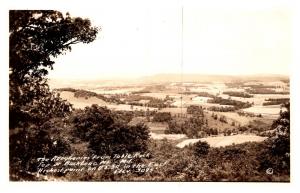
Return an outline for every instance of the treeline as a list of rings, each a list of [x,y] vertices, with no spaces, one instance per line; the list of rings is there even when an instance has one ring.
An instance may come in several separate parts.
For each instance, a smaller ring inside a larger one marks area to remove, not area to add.
[[[187,114],[189,114],[201,116],[203,117],[204,115],[204,109],[201,107],[203,106],[191,105],[187,107]]]
[[[169,98],[161,99],[148,96],[143,96],[135,94],[131,94],[126,96],[125,97],[123,102],[126,104],[138,106],[144,106],[156,108],[161,109],[161,108],[172,107],[168,102],[168,101],[173,99]],[[140,102],[143,100],[144,100],[144,102]]]
[[[138,91],[136,91],[130,92],[133,94],[140,94],[149,93],[153,92],[164,91],[166,90],[166,86],[164,85],[150,85],[152,86],[147,86],[144,88]]]
[[[213,107],[208,107],[208,110],[218,112],[231,112],[237,110],[237,108],[232,106],[222,107],[224,106],[211,106]]]
[[[170,112],[156,112],[153,116],[153,117],[152,121],[155,122],[167,122],[171,121],[172,117]]]
[[[278,105],[286,103],[287,103],[291,100],[288,98],[268,98],[270,99],[265,99],[265,101],[268,101],[263,103],[263,106],[274,105]]]
[[[218,116],[217,114],[212,113],[211,117],[215,119],[216,120],[220,119],[218,120],[223,123],[228,123],[226,116],[222,115]]]
[[[257,115],[253,113],[243,111],[239,111],[236,113],[240,116],[251,117],[262,117],[262,114],[259,114]]]
[[[140,105],[144,105],[138,101],[144,100],[147,101],[153,99],[153,97],[147,96],[143,96],[136,94],[130,94],[125,96],[124,97],[124,102],[128,103],[126,104],[136,103],[140,103]]]
[[[246,90],[248,93],[253,94],[289,94],[289,92],[285,91],[276,91],[272,89],[268,88],[270,87],[266,88],[262,87],[263,88],[259,87],[254,87],[256,88],[246,89]]]
[[[187,107],[187,114],[190,116],[179,117],[173,116],[175,117],[170,117],[170,115],[168,115],[168,122],[167,120],[165,121],[169,124],[168,125],[165,131],[166,134],[184,134],[188,136],[190,138],[200,138],[209,136],[214,135],[218,135],[219,131],[215,128],[213,128],[209,127],[208,121],[209,120],[205,117],[203,109],[204,110],[201,106],[190,105],[192,106]],[[223,122],[227,122],[226,117],[224,116],[220,116],[220,121]],[[157,115],[163,117],[162,114],[157,113]]]
[[[184,134],[188,136],[190,138],[196,138],[203,137],[207,130],[209,130],[209,128],[207,126],[207,120],[206,123],[204,117],[192,116],[192,117],[173,119],[168,122],[168,125],[165,131],[166,134]]]
[[[67,91],[72,92],[74,93],[74,97],[79,98],[83,98],[87,99],[93,97],[95,97],[102,100],[106,102],[113,103],[122,104],[123,102],[117,97],[116,96],[106,97],[104,95],[95,93],[95,92],[85,90],[81,89],[67,88],[60,88],[55,90],[60,91]]]
[[[132,91],[131,94],[139,94],[152,93],[148,90],[142,89],[143,90],[136,91]]]
[[[245,108],[248,108],[252,106],[252,104],[248,102],[244,102],[230,99],[225,99],[221,97],[215,97],[212,99],[210,99],[206,102],[211,103],[223,105],[229,105],[233,107],[218,107],[210,108],[210,110],[217,111],[222,111],[224,112],[237,110]]]
[[[253,89],[268,89],[266,88],[273,89],[278,87],[274,85],[270,85],[256,84],[249,84],[245,85],[244,83],[243,87],[249,87]]]
[[[208,97],[213,98],[216,96],[207,92],[197,92],[197,95],[201,97]]]
[[[207,92],[203,92],[193,91],[185,91],[183,92],[179,92],[179,94],[190,95],[196,95],[202,97],[208,97],[212,98],[216,96]]]
[[[166,90],[166,86],[162,84],[157,84],[159,85],[150,85],[145,87],[142,91],[156,92],[161,91],[165,91]]]
[[[226,91],[222,93],[224,94],[228,94],[226,95],[237,97],[247,98],[251,98],[254,96],[252,95],[251,95],[245,92],[230,91]]]
[[[109,97],[107,97],[101,94],[97,94],[97,93],[81,89],[67,88],[60,88],[55,90],[60,91],[67,91],[72,92],[74,93],[74,97],[87,99],[91,97],[95,97],[103,100],[108,103],[125,104],[137,106],[145,106],[162,109],[160,108],[173,107],[167,102],[173,99],[169,97],[167,97],[164,99],[160,99],[149,96],[142,96],[137,94],[121,95],[116,94]],[[145,100],[145,102],[141,102],[141,100]],[[123,100],[119,99],[121,98],[125,99]]]
[[[230,88],[239,88],[244,86],[244,82],[236,81],[238,82],[229,82],[225,83],[226,86]]]
[[[200,92],[192,91],[186,91],[182,92],[179,92],[179,94],[190,95],[198,95],[199,93]]]
[[[151,98],[149,102],[146,104],[150,107],[158,108],[159,109],[168,107],[169,105],[165,103],[165,101],[161,99],[155,98]]]

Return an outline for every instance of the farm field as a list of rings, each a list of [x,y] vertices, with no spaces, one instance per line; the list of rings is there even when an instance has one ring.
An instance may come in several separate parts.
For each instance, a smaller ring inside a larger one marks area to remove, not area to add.
[[[266,137],[262,137],[254,135],[245,135],[237,134],[239,135],[226,136],[222,136],[212,137],[197,139],[188,139],[183,141],[176,145],[177,147],[182,148],[186,146],[191,145],[201,140],[206,142],[212,147],[223,147],[228,146],[234,144],[239,144],[247,142],[260,142],[268,138]]]
[[[260,124],[264,124],[262,132],[271,127],[272,121],[278,117],[281,109],[281,105],[274,105],[264,106],[262,105],[266,100],[273,99],[289,98],[289,94],[254,94],[250,97],[246,98],[234,96],[229,96],[229,94],[223,94],[223,92],[228,93],[232,92],[239,93],[246,93],[246,89],[232,86],[228,87],[226,83],[218,82],[196,83],[186,83],[180,84],[171,82],[167,83],[157,84],[153,86],[145,85],[138,85],[123,87],[110,86],[106,85],[101,86],[97,85],[98,88],[93,89],[90,84],[89,91],[102,95],[104,98],[85,96],[87,97],[75,97],[73,92],[65,91],[60,91],[60,96],[71,103],[76,108],[82,108],[96,104],[100,106],[105,106],[113,111],[122,111],[133,112],[133,117],[130,123],[134,125],[139,123],[143,123],[149,127],[150,133],[150,137],[154,140],[162,140],[162,139],[183,141],[176,146],[181,148],[190,143],[195,143],[200,138],[189,137],[183,133],[166,133],[169,126],[168,120],[161,120],[164,122],[156,122],[152,120],[156,113],[170,113],[171,119],[179,121],[186,120],[195,115],[188,113],[188,108],[192,106],[197,106],[203,108],[203,120],[207,125],[209,129],[216,129],[218,134],[214,136],[205,136],[200,139],[206,141],[213,147],[217,147],[226,145],[243,143],[249,141],[262,141],[266,137],[257,136],[258,132],[252,133]],[[224,109],[237,108],[232,105],[213,103],[209,102],[215,97],[219,97],[227,102],[230,101],[239,101],[250,104],[250,107],[226,112],[220,111],[212,111],[211,107]],[[223,136],[229,131],[237,131],[241,127],[249,128],[244,135],[243,131],[231,136]],[[117,103],[111,101],[104,101],[106,96],[109,99],[115,99],[121,102]],[[266,84],[266,86],[271,84],[262,82],[256,85]],[[250,86],[256,84],[249,82]],[[275,91],[280,89],[274,88]]]
[[[74,108],[78,108],[82,109],[87,106],[90,106],[92,104],[96,104],[100,106],[107,106],[108,104],[108,103],[102,100],[95,97],[91,97],[87,99],[83,98],[80,98],[74,97],[74,93],[67,91],[64,91],[60,92],[60,97],[65,100],[66,100],[72,104]]]
[[[243,111],[256,114],[257,116],[257,114],[261,114],[263,116],[274,118],[278,117],[279,115],[279,113],[282,108],[281,109],[280,105],[272,105],[270,106],[254,106],[249,108],[243,109]]]

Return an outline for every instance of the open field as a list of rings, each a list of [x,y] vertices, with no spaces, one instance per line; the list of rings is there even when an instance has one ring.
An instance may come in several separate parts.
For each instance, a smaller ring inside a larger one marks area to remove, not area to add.
[[[167,95],[168,96],[172,98],[180,98],[181,96],[181,95],[174,92],[175,93],[165,92],[156,92],[154,93],[143,93],[139,95],[144,96],[148,96],[160,99],[165,99]]]
[[[87,99],[83,98],[80,98],[74,97],[74,93],[67,91],[63,91],[61,92],[60,93],[60,97],[65,100],[66,100],[72,104],[74,108],[83,108],[92,104],[98,104],[100,106],[105,106],[109,104],[100,99],[95,97],[91,97]]]
[[[186,114],[186,112],[187,108],[183,107],[182,108],[178,107],[176,108],[164,108],[158,111],[161,112],[170,112],[172,115],[181,114],[181,113]]]
[[[167,124],[167,123],[150,122],[149,122],[146,123],[146,124],[149,128],[152,133],[159,134],[164,134],[165,131],[168,125]]]
[[[234,122],[236,122],[236,124],[240,124],[242,126],[246,126],[250,122],[254,120],[261,120],[268,123],[272,122],[274,119],[274,117],[266,117],[266,116],[262,118],[257,117],[243,116],[238,115],[236,112],[218,112],[218,114],[226,116],[229,123]]]
[[[208,124],[210,128],[216,128],[217,130],[222,132],[227,130],[228,129],[232,129],[233,127],[232,125],[231,127],[231,123],[230,119],[227,118],[228,123],[225,123],[218,120],[220,119],[215,120],[211,115],[213,114],[209,112],[204,112],[205,117],[208,121]],[[217,112],[219,113],[213,113],[216,114],[219,118],[221,114],[221,113]]]
[[[211,137],[201,139],[206,140],[213,146],[219,146],[234,143],[242,143],[246,141],[259,140],[265,139],[257,136],[253,132],[252,135],[245,135],[241,134],[232,136],[221,136],[229,130],[236,132],[240,127],[252,125],[256,123],[263,123],[265,131],[271,125],[272,121],[278,117],[281,109],[280,105],[276,105],[264,106],[262,105],[266,100],[271,99],[290,98],[288,94],[254,94],[247,98],[232,96],[227,95],[232,92],[247,93],[245,89],[253,87],[267,87],[276,91],[284,91],[289,90],[288,84],[280,82],[276,82],[277,87],[273,86],[271,82],[251,82],[244,81],[243,83],[231,84],[226,84],[220,81],[216,82],[202,82],[204,83],[190,82],[183,83],[173,82],[165,83],[150,85],[152,84],[143,85],[143,84],[128,86],[119,86],[115,85],[110,87],[106,85],[101,86],[101,84],[96,87],[89,86],[89,90],[98,94],[102,94],[108,98],[112,97],[116,99],[115,101],[121,101],[120,103],[108,102],[95,97],[74,97],[74,93],[65,91],[59,92],[62,98],[69,101],[76,108],[82,108],[96,104],[100,106],[105,106],[112,110],[130,111],[135,112],[139,111],[141,113],[134,116],[131,123],[134,124],[141,122],[145,123],[149,128],[151,133],[151,138],[156,139],[162,139],[164,138],[172,140],[179,139],[186,139],[186,135],[182,134],[165,134],[165,131],[168,126],[168,122],[152,122],[153,115],[146,117],[147,111],[171,113],[172,119],[177,119],[182,116],[186,119],[194,115],[187,115],[187,108],[192,105],[201,106],[204,110],[204,119],[209,129],[216,129],[219,133],[217,137]],[[212,111],[211,107],[233,108],[235,106],[229,105],[222,105],[218,103],[208,103],[215,97],[221,97],[226,102],[227,99],[244,102],[245,103],[249,102],[252,106],[248,108],[226,112]],[[147,104],[151,100],[156,100],[161,104],[166,105],[156,108],[151,107]],[[250,113],[245,115],[239,115],[238,111]],[[226,121],[221,121],[220,117],[224,117]],[[187,139],[186,143],[195,139]],[[250,132],[256,129],[251,128]],[[222,94],[226,91],[228,94]],[[139,103],[144,100],[143,104]],[[218,117],[217,120],[213,115]]]
[[[262,105],[265,100],[265,99],[274,98],[272,99],[283,98],[289,98],[289,95],[283,94],[256,94],[252,96],[254,97],[250,98],[246,98],[230,96],[226,94],[221,94],[220,96],[223,98],[229,98],[229,97],[234,100],[238,100],[238,101],[254,103],[254,105]]]
[[[112,95],[113,94],[128,94],[134,91],[137,91],[141,89],[141,87],[134,87],[132,88],[115,88],[117,89],[112,88],[108,89],[108,88],[91,89],[90,91],[95,92],[98,94]]]
[[[152,133],[151,131],[150,136],[151,138],[157,140],[167,139],[168,140],[178,140],[187,138],[187,136],[183,134],[162,134]]]
[[[122,104],[118,104],[108,103],[98,98],[94,97],[85,98],[81,97],[77,98],[78,97],[74,97],[74,93],[67,91],[63,91],[59,93],[62,99],[66,100],[72,104],[74,108],[78,108],[82,109],[93,104],[96,104],[100,106],[105,106],[113,110],[122,110],[127,111],[138,110],[142,110],[144,111],[148,109],[151,110],[157,110],[157,108],[147,107],[138,106],[132,105]]]
[[[271,117],[275,118],[279,116],[279,113],[281,109],[280,105],[272,105],[268,106],[254,106],[249,108],[243,109],[243,111],[256,114],[260,114],[267,117]]]
[[[177,147],[182,148],[188,145],[190,145],[195,143],[199,141],[199,140],[207,142],[211,147],[223,147],[234,144],[239,144],[247,142],[260,142],[268,138],[266,137],[262,137],[254,135],[247,135],[237,134],[239,135],[225,136],[210,137],[198,139],[188,139],[183,141],[176,145]]]

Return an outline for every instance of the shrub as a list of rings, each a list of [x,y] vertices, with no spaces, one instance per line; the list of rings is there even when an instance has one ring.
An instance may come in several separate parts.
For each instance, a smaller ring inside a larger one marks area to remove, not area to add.
[[[253,95],[251,95],[245,92],[230,91],[226,91],[222,93],[225,94],[226,94],[230,96],[238,97],[249,98],[253,97]]]
[[[241,109],[243,108],[247,108],[252,106],[249,102],[245,102],[229,99],[225,99],[221,97],[215,97],[212,99],[210,99],[206,102],[211,103],[213,103],[223,105],[229,105],[233,106],[235,110]]]
[[[105,107],[100,107],[97,105],[92,105],[91,107],[87,107],[83,110],[80,110],[74,113],[71,118],[71,122],[73,123],[74,132],[75,136],[85,141],[88,141],[95,133],[95,132],[108,130],[111,125],[114,124],[114,119],[110,110]]]
[[[71,118],[72,126],[75,131],[74,134],[78,137],[84,141],[88,142],[89,149],[94,153],[101,155],[106,154],[111,155],[117,153],[128,153],[138,151],[147,151],[147,142],[149,138],[149,128],[144,125],[140,125],[132,126],[128,125],[124,122],[118,121],[118,117],[117,117],[108,109],[104,107],[100,107],[97,105],[93,105],[90,107],[86,107],[83,111],[79,111]]]
[[[94,134],[89,141],[89,147],[93,153],[100,155],[109,155],[129,153],[138,152],[143,152],[147,151],[147,142],[149,138],[149,130],[146,126],[141,124],[134,126],[130,126],[122,124],[114,124],[109,127],[108,131],[99,131]]]
[[[169,112],[158,112],[154,114],[153,119],[152,121],[155,122],[167,122],[171,120],[172,118],[171,113]]]
[[[196,115],[204,116],[204,112],[203,111],[202,106],[191,105],[187,107],[187,114],[191,114]]]
[[[9,142],[10,154],[9,161],[10,159],[11,180],[17,180],[24,179],[30,173],[37,172],[37,167],[38,165],[37,158],[44,157],[50,158],[57,155],[69,155],[71,150],[70,145],[62,138],[58,135],[56,136],[52,133],[55,126],[48,127],[47,123],[39,127],[32,125],[30,128],[19,131],[16,133],[11,135]]]
[[[202,155],[207,155],[209,151],[210,146],[209,145],[207,142],[198,141],[198,142],[194,144],[193,148],[194,150],[194,154],[199,157],[204,156]]]

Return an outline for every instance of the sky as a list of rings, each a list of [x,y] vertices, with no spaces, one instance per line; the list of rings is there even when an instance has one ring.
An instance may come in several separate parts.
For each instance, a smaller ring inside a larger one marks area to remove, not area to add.
[[[197,4],[190,4],[186,1],[170,1],[164,4],[160,3],[152,4],[134,2],[135,4],[125,3],[116,5],[115,3],[105,3],[94,5],[90,4],[83,7],[58,8],[62,12],[68,11],[71,15],[90,19],[94,25],[102,27],[96,40],[89,44],[77,44],[72,47],[72,51],[55,59],[54,70],[50,72],[49,77],[57,79],[86,79],[131,78],[163,73],[186,73],[238,75],[243,74],[289,74],[289,67],[292,61],[292,14],[286,1],[266,0],[244,0],[232,1],[202,1]]]

